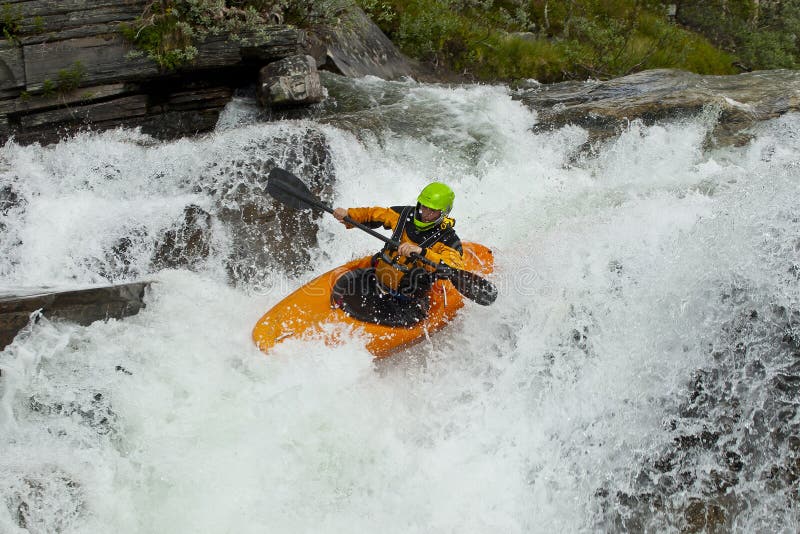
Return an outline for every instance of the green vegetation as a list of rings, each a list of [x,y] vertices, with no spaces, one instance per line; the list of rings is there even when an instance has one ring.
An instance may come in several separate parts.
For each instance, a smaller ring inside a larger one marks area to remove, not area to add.
[[[168,70],[174,69],[192,60],[197,54],[197,49],[191,44],[194,34],[194,30],[189,24],[182,20],[180,11],[168,2],[152,2],[146,6],[144,13],[138,18],[134,24],[123,24],[121,30],[124,36],[133,42],[161,67]]]
[[[53,97],[56,93],[56,84],[50,79],[48,78],[43,81],[42,92],[42,96],[47,97]]]
[[[734,56],[718,49],[702,36],[681,28],[670,21],[663,2],[652,0],[571,0],[555,2],[544,0],[359,0],[362,6],[401,49],[409,55],[483,80],[533,78],[545,82],[591,77],[606,78],[623,75],[647,68],[681,68],[704,74],[725,74],[735,72]]]
[[[723,0],[708,0],[700,6],[692,2],[679,2],[676,17],[678,22],[707,36],[715,44],[727,50],[734,52],[743,66],[751,69],[800,68],[800,3],[787,1]]]
[[[39,34],[45,32],[44,19],[42,16],[38,15],[33,18],[34,33]]]
[[[7,3],[3,3],[0,9],[0,29],[4,38],[11,41],[15,41],[19,33],[21,23],[23,19],[20,9]]]
[[[69,69],[60,69],[57,74],[57,83],[56,88],[59,93],[68,93],[78,88],[85,75],[85,68],[80,61],[75,61]]]
[[[73,91],[78,88],[85,75],[85,68],[80,61],[76,61],[69,69],[60,69],[57,74],[57,79],[54,81],[48,78],[43,81],[42,92],[42,96],[47,97],[51,97],[57,95],[64,95]]]
[[[154,0],[147,4],[143,13],[133,24],[123,24],[121,28],[123,34],[164,69],[173,70],[192,61],[198,54],[196,44],[211,35],[224,35],[235,40],[245,35],[257,35],[270,25],[287,24],[305,27],[333,23],[353,5],[353,0],[319,0],[312,2],[300,0]]]
[[[503,80],[533,78],[546,82],[574,79],[614,77],[649,68],[679,68],[703,74],[731,74],[743,69],[776,68],[800,68],[800,3],[771,0],[709,0],[705,3],[681,0],[315,0],[151,0],[138,20],[123,27],[123,33],[164,69],[174,69],[193,60],[198,53],[196,45],[209,35],[226,35],[234,39],[259,33],[271,24],[287,24],[303,27],[346,24],[348,10],[356,4],[362,7],[383,30],[407,55],[482,80]],[[668,15],[668,4],[677,8],[673,18]]]

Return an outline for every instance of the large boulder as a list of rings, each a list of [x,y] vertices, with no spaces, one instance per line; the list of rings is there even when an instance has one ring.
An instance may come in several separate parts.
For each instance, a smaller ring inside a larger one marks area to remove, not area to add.
[[[261,69],[259,76],[258,99],[262,106],[269,108],[284,108],[317,103],[323,100],[322,87],[315,60],[310,55],[295,55],[269,64]]]
[[[362,77],[370,75],[389,80],[412,76],[416,73],[411,63],[394,45],[364,12],[355,7],[344,23],[334,26],[328,26],[317,29],[313,38],[309,40],[308,49],[313,52],[318,50],[316,59],[320,67],[348,77]]]
[[[539,85],[520,91],[517,98],[538,112],[537,130],[556,128],[573,123],[587,129],[592,140],[603,139],[616,134],[632,120],[641,120],[647,125],[657,121],[692,117],[706,109],[718,110],[719,118],[709,140],[714,145],[741,145],[750,139],[747,129],[760,121],[777,117],[788,112],[800,110],[800,71],[778,70],[747,73],[731,76],[705,76],[678,70],[660,69],[646,71],[606,81],[567,82],[549,85]]]
[[[319,214],[304,210],[290,210],[270,197],[266,192],[266,178],[272,168],[281,167],[293,173],[305,183],[314,194],[326,200],[331,196],[334,179],[334,171],[327,140],[319,130],[309,128],[303,131],[294,131],[266,139],[255,140],[237,152],[234,160],[216,162],[203,171],[200,181],[202,192],[208,195],[212,202],[211,213],[229,238],[229,245],[225,262],[231,284],[259,288],[268,282],[273,271],[295,276],[309,269],[310,251],[316,247]]]

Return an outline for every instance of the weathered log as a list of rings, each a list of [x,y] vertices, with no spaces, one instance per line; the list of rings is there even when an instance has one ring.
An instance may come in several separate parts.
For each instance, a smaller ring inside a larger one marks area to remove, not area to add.
[[[149,286],[150,282],[138,282],[113,286],[63,291],[56,291],[51,288],[45,288],[23,291],[12,294],[7,292],[0,295],[0,351],[12,342],[17,333],[28,324],[31,314],[39,310],[45,317],[70,321],[83,325],[88,325],[98,320],[118,319],[138,313],[145,305],[143,300],[145,291]]]

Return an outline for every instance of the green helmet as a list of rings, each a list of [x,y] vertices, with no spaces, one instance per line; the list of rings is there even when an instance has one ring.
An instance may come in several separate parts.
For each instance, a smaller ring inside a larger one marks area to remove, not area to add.
[[[448,215],[452,208],[455,195],[451,188],[445,184],[438,182],[432,182],[423,189],[417,199],[417,204],[414,215],[414,223],[417,229],[422,230],[427,230],[439,224]],[[421,220],[420,208],[421,206],[440,211],[440,216],[434,221],[425,222]]]

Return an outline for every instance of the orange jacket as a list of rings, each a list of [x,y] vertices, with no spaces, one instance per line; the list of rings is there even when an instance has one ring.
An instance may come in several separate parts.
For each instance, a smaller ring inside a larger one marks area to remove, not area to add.
[[[355,221],[362,224],[379,223],[385,228],[394,231],[400,221],[400,213],[403,207],[385,208],[381,207],[348,208],[348,216]],[[453,246],[438,241],[425,247],[423,257],[437,264],[441,262],[458,269],[464,269],[464,262],[460,242],[453,232],[448,240]],[[405,273],[379,257],[375,266],[377,279],[384,285],[392,289],[396,289]],[[419,245],[435,230],[417,233],[413,223],[408,221],[399,242],[408,242]],[[407,268],[422,267],[429,271],[435,271],[434,267],[418,260],[414,261],[406,257],[399,257],[396,250],[387,251],[387,255],[393,260]],[[444,218],[439,228],[444,229],[453,227],[455,223],[454,219]]]

